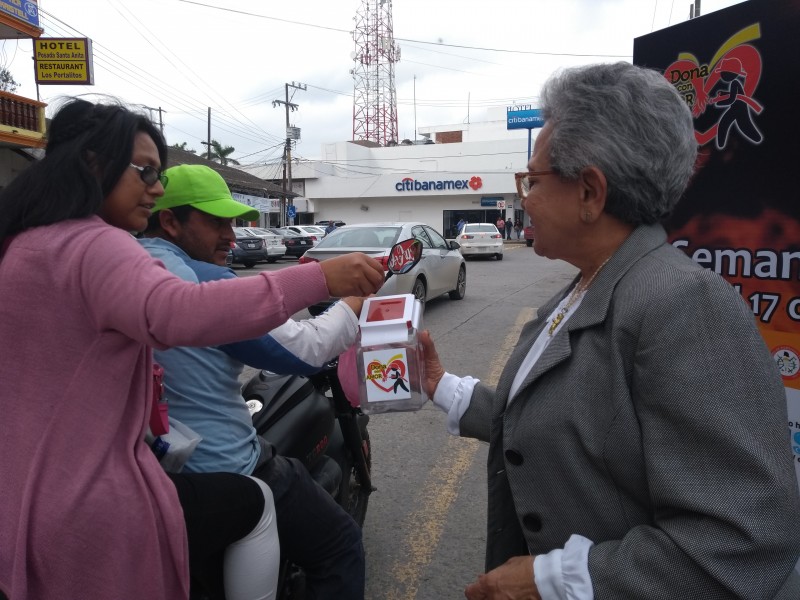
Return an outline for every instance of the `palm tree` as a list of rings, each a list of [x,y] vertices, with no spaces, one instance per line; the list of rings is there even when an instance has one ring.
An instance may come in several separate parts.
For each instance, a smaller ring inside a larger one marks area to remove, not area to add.
[[[234,159],[229,157],[235,150],[235,148],[231,146],[223,146],[217,141],[212,139],[211,144],[212,149],[210,159],[217,161],[224,166],[229,164],[239,165],[240,163]]]

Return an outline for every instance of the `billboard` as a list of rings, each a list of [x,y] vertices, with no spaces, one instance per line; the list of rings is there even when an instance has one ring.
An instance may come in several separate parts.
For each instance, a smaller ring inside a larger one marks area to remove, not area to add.
[[[533,108],[529,105],[507,106],[507,130],[516,129],[530,129],[543,127],[544,121],[540,109]]]
[[[671,242],[700,264],[723,275],[738,289],[751,309],[782,378],[786,390],[790,447],[800,482],[800,201],[795,184],[798,136],[796,105],[800,87],[796,74],[800,68],[800,2],[785,0],[761,1],[752,0],[634,40],[634,63],[658,69],[676,87],[692,110],[699,150],[696,174],[667,225]]]
[[[92,50],[91,40],[87,38],[39,38],[34,40],[34,52],[35,78],[37,84],[62,85],[94,85]]]

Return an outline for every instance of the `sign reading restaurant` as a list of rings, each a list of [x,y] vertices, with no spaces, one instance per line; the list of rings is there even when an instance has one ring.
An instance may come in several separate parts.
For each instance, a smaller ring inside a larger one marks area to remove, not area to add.
[[[83,85],[94,85],[91,38],[39,38],[34,41],[34,54],[36,83],[40,84]]]

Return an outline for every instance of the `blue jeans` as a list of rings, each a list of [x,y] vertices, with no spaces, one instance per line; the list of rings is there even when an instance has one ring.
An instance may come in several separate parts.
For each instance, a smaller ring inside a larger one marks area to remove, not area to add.
[[[274,456],[259,464],[252,475],[268,483],[274,498],[282,559],[286,558],[303,569],[306,575],[306,599],[311,600],[363,600],[365,585],[365,561],[361,529],[356,523],[321,486],[316,483],[299,460],[280,456]],[[266,445],[262,442],[262,455]]]

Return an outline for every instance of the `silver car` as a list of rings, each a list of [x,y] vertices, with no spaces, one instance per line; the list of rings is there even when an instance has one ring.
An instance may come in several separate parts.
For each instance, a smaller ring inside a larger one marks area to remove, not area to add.
[[[257,227],[237,227],[233,229],[238,238],[240,233],[255,237],[261,238],[264,242],[264,247],[267,257],[267,262],[274,263],[286,254],[286,247],[283,243],[282,237],[265,229]]]
[[[325,235],[324,228],[312,225],[294,225],[285,227],[287,229],[301,235],[310,237],[314,246],[318,244]]]
[[[381,296],[410,293],[423,302],[447,293],[452,300],[464,299],[466,289],[466,270],[465,261],[459,250],[458,242],[446,241],[442,235],[426,224],[419,222],[384,222],[350,225],[335,229],[314,247],[308,250],[300,260],[301,263],[319,261],[353,252],[362,252],[379,260],[386,268],[390,248],[397,242],[412,238],[419,239],[423,245],[423,256],[419,263],[408,273],[391,277],[378,292]],[[318,314],[328,306],[329,302],[315,305],[308,310],[313,314]]]

